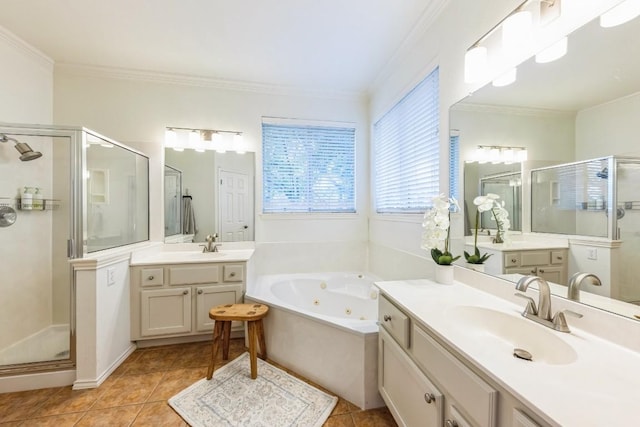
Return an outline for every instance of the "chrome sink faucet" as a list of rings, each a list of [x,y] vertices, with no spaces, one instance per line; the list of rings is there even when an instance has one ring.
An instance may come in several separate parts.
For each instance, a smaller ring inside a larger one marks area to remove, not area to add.
[[[580,301],[580,290],[582,282],[586,279],[590,279],[591,284],[597,286],[602,286],[601,280],[594,274],[590,273],[578,272],[573,275],[570,279],[568,285],[568,292],[567,297],[572,300],[576,301]]]
[[[536,276],[525,276],[518,281],[515,288],[520,291],[525,292],[531,283],[538,282],[539,301],[537,308],[534,300],[525,294],[520,293],[516,293],[515,296],[524,298],[529,301],[525,309],[522,314],[522,316],[545,326],[561,332],[571,332],[567,324],[565,314],[580,318],[581,314],[568,310],[559,311],[552,317],[551,304],[551,297],[550,288],[547,282],[543,278]]]
[[[536,276],[526,276],[517,281],[516,289],[525,293],[531,283],[538,282],[539,299],[537,309],[535,308],[535,304],[532,305],[535,310],[535,315],[541,319],[549,321],[552,319],[551,312],[551,298],[549,285],[543,278]]]
[[[222,245],[217,243],[214,244],[218,236],[216,232],[212,235],[207,235],[205,239],[207,243],[206,245],[201,245],[199,246],[203,246],[203,253],[210,252],[218,252],[218,248]]]

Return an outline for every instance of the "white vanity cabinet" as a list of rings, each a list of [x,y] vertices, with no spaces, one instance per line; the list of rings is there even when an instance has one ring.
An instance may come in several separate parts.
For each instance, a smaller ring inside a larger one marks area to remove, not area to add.
[[[485,272],[493,275],[510,274],[535,275],[541,277],[550,282],[566,285],[568,280],[568,249],[564,248],[534,249],[529,250],[509,248],[507,245],[503,249],[487,248],[479,245],[481,253],[487,253],[492,255],[485,263]],[[465,250],[470,251],[474,251],[472,246],[466,245]]]
[[[131,267],[131,340],[138,340],[195,335],[211,332],[213,328],[213,323],[208,316],[210,308],[216,305],[238,303],[242,302],[245,286],[246,266],[244,262],[232,263],[202,263],[151,265],[136,265]],[[232,325],[233,330],[242,330],[242,323]]]
[[[379,391],[398,424],[409,427],[429,427],[433,426],[460,427],[542,426],[526,415],[528,411],[525,406],[486,377],[481,375],[459,355],[449,350],[416,318],[382,294],[379,299],[379,321],[380,325],[378,363],[378,375]],[[522,424],[524,419],[530,424]]]

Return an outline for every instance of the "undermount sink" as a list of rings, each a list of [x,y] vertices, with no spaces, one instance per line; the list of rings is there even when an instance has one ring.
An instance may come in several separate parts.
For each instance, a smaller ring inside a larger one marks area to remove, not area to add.
[[[498,355],[503,355],[511,357],[516,349],[521,349],[531,354],[531,362],[555,365],[569,364],[577,361],[577,353],[571,346],[557,336],[557,332],[553,331],[520,316],[488,308],[476,306],[455,306],[448,310],[447,314],[450,318],[450,323],[455,329],[483,347],[483,351],[494,352]]]

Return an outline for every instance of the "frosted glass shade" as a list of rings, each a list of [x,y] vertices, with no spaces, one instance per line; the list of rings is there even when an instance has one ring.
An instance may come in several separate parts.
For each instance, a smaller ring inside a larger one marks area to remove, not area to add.
[[[470,83],[479,82],[486,76],[488,67],[487,52],[487,48],[480,46],[476,46],[468,50],[465,55],[465,82]]]

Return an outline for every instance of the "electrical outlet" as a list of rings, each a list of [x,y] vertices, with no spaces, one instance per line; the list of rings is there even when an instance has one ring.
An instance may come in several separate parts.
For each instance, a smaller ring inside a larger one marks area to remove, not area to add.
[[[107,275],[107,286],[115,285],[116,282],[115,277],[116,276],[115,272],[115,268],[111,267],[106,269]]]
[[[588,248],[587,251],[587,259],[592,260],[597,260],[597,249],[595,248]]]

